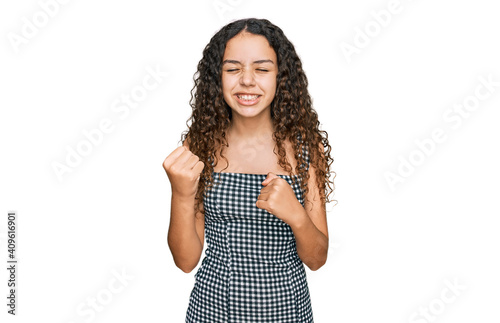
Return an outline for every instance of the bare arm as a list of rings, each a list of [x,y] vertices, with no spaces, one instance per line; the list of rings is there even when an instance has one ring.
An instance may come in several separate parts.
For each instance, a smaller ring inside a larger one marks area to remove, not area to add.
[[[326,262],[328,251],[328,230],[326,220],[326,214],[324,206],[320,206],[320,200],[314,202],[312,208],[308,210],[308,203],[306,207],[299,211],[297,215],[298,220],[290,225],[294,234],[297,247],[297,253],[302,261],[312,270],[317,270],[323,266]]]
[[[202,253],[204,241],[204,214],[198,213],[196,219],[194,209],[194,197],[183,197],[172,194],[171,207],[171,214],[168,235],[168,243],[176,265],[182,270],[187,273],[191,272],[197,265]]]
[[[266,178],[262,183],[263,187],[256,201],[256,206],[266,210],[286,223],[290,225],[295,237],[297,252],[302,261],[312,270],[317,270],[326,263],[328,248],[328,234],[325,203],[321,203],[319,192],[319,188],[316,183],[315,168],[311,165],[309,172],[310,176],[308,182],[309,191],[305,197],[305,207],[299,202],[293,190],[286,180],[282,179],[272,172],[269,172]]]
[[[313,271],[318,269],[326,263],[329,243],[325,203],[321,203],[319,193],[319,189],[316,182],[315,168],[311,165],[309,169],[310,177],[308,183],[309,190],[307,197],[310,202],[305,201],[305,207],[301,207],[297,212],[298,220],[293,222],[291,226],[293,232],[296,240],[297,252],[302,261]]]
[[[166,158],[163,165],[169,177],[172,187],[171,208],[170,223],[168,233],[168,244],[175,263],[181,270],[187,273],[191,272],[198,264],[203,249],[204,239],[204,217],[200,210],[195,217],[195,197],[199,178],[198,177],[204,166],[197,156],[191,153],[186,140],[183,147],[179,147]],[[203,210],[203,203],[201,203],[201,210]]]

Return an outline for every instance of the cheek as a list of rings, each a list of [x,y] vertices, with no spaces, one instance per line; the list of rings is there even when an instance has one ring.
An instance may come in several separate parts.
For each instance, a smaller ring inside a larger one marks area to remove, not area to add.
[[[230,98],[231,97],[232,85],[231,80],[226,77],[223,77],[222,80],[222,84],[221,82],[222,87],[223,95],[226,100]]]
[[[276,90],[277,85],[276,80],[277,79],[270,79],[266,81],[265,85],[267,94],[272,96],[274,97]]]

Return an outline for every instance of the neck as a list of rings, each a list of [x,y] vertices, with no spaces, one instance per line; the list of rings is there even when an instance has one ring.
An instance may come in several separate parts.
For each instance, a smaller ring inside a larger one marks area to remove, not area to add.
[[[230,136],[233,136],[241,140],[254,139],[267,137],[271,137],[274,131],[274,127],[270,115],[262,115],[249,118],[238,116],[240,115],[233,114],[231,122],[229,126],[228,132]]]

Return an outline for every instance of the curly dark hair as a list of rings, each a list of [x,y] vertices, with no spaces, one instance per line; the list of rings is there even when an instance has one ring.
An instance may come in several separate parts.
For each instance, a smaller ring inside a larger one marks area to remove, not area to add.
[[[330,182],[330,174],[336,174],[329,169],[334,159],[330,157],[331,149],[326,131],[319,130],[318,116],[312,105],[312,101],[308,92],[308,82],[301,61],[294,48],[281,29],[265,19],[248,18],[232,22],[222,28],[213,36],[203,52],[203,56],[193,77],[194,81],[190,103],[192,114],[186,123],[189,129],[181,134],[182,144],[186,139],[190,150],[206,165],[201,174],[195,199],[196,203],[195,212],[199,212],[203,195],[213,184],[212,172],[217,162],[216,152],[221,150],[220,155],[229,163],[227,159],[222,153],[222,146],[228,146],[226,133],[232,117],[231,109],[224,99],[222,89],[222,61],[227,42],[242,31],[264,36],[276,53],[278,62],[278,70],[275,96],[271,104],[271,116],[274,129],[273,137],[279,158],[278,164],[295,179],[291,172],[292,168],[286,158],[286,151],[283,143],[287,139],[294,144],[294,155],[297,165],[295,172],[300,179],[300,185],[305,195],[308,191],[307,183],[309,175],[305,168],[305,156],[301,153],[305,148],[309,154],[309,160],[316,170],[316,178],[322,203],[331,202],[328,197],[334,191],[333,177]]]

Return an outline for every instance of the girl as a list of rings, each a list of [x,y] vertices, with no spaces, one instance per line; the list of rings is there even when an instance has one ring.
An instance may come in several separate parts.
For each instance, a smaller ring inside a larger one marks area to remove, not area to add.
[[[297,53],[280,28],[264,19],[243,19],[228,24],[215,34],[205,49],[194,78],[191,102],[192,109],[191,124],[181,137],[183,144],[172,152],[163,163],[172,188],[171,213],[168,242],[175,264],[187,274],[199,264],[206,233],[207,245],[206,254],[196,274],[186,315],[186,322],[314,322],[304,263],[312,270],[317,270],[326,262],[328,247],[328,234],[325,204],[333,190],[333,182],[329,181],[331,159],[327,132],[318,129],[319,122],[307,89],[308,82]]]

